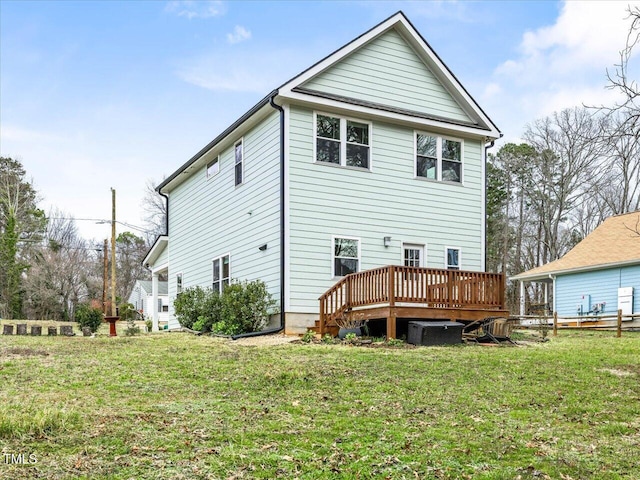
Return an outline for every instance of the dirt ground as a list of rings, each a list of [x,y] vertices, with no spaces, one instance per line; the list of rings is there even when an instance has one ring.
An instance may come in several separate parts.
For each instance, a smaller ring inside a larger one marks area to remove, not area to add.
[[[270,334],[272,335],[266,335],[251,337],[243,338],[236,340],[229,340],[235,344],[246,346],[268,346],[284,344],[300,339],[300,337],[296,335]]]

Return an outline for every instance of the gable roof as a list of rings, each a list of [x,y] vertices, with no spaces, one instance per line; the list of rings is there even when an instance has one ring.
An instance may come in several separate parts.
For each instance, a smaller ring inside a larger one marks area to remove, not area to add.
[[[321,99],[323,104],[344,109],[345,103],[371,116],[379,116],[406,121],[408,117],[427,126],[444,127],[451,125],[462,131],[490,139],[498,139],[503,135],[497,127],[402,12],[398,12],[305,70],[268,94],[162,182],[156,189],[160,193],[183,174],[207,162],[206,155],[225,142],[232,133],[238,134],[238,131],[254,124],[271,110],[274,103],[281,104],[283,100],[292,100],[313,105]],[[409,44],[470,119],[470,121],[448,118],[436,115],[431,115],[405,108],[397,108],[366,100],[337,95],[308,88],[304,84],[370,42],[392,29],[396,30]]]
[[[609,217],[592,232],[560,259],[511,277],[514,280],[541,280],[549,278],[549,275],[554,275],[586,271],[627,265],[640,264],[640,211]]]
[[[443,122],[482,131],[489,138],[500,138],[501,132],[422,36],[407,18],[401,10],[371,29],[310,67],[278,88],[279,96],[301,101],[311,101],[309,97],[320,96],[330,101],[351,103],[373,111],[378,110],[439,122]],[[440,116],[420,114],[421,112],[403,108],[394,109],[378,103],[365,101],[359,102],[357,98],[334,96],[308,88],[305,84],[328,71],[332,67],[391,30],[396,31],[408,44],[471,120],[470,122],[462,120],[453,120]]]
[[[159,235],[154,243],[147,253],[142,262],[145,267],[153,269],[155,263],[160,256],[168,246],[169,241],[169,237],[166,235]]]

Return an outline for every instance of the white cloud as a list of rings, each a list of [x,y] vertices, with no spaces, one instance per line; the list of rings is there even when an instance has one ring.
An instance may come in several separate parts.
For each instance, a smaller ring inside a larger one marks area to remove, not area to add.
[[[216,0],[199,1],[195,0],[174,0],[167,3],[165,7],[165,11],[171,13],[191,19],[196,18],[206,19],[223,15],[226,11],[226,7],[222,1]]]
[[[227,39],[228,43],[233,44],[239,43],[243,41],[251,39],[252,33],[244,27],[236,25],[234,29],[233,33],[227,33]]]
[[[0,137],[6,142],[12,141],[13,142],[32,142],[55,141],[61,141],[65,139],[53,133],[30,130],[10,125],[2,124],[4,125],[0,125]]]
[[[554,23],[523,34],[515,57],[506,60],[496,67],[480,99],[498,125],[502,126],[506,137],[519,137],[525,125],[541,117],[563,109],[582,105],[595,106],[611,104],[616,100],[617,92],[607,89],[606,70],[612,71],[619,60],[619,52],[625,45],[627,33],[630,25],[627,12],[628,2],[614,1],[592,1],[588,2],[566,1],[562,6]],[[636,66],[631,75],[640,73]]]
[[[302,70],[308,62],[309,54],[304,52],[297,52],[290,50],[277,50],[257,51],[249,50],[231,51],[227,48],[216,52],[187,60],[178,67],[177,74],[181,79],[189,83],[214,91],[248,92],[265,94]]]

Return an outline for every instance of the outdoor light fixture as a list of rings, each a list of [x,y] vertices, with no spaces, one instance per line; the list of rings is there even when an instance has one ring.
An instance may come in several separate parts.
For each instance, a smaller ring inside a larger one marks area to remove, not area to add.
[[[261,251],[265,251],[267,248],[267,244],[264,244],[260,246],[259,249]]]
[[[385,247],[389,247],[391,243],[391,237],[389,236],[385,236],[384,239],[384,245]]]

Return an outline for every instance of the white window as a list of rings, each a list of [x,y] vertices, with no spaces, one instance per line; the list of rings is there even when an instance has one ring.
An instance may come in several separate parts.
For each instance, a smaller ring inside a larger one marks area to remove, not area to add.
[[[370,169],[370,137],[371,123],[318,113],[315,117],[315,162],[330,163],[343,166]]]
[[[403,244],[403,266],[420,267],[424,266],[424,245]]]
[[[333,276],[344,276],[348,274],[358,272],[359,268],[360,240],[356,238],[342,237],[333,237],[333,259],[332,263],[333,269]]]
[[[415,149],[415,171],[416,177],[421,177],[441,181],[460,183],[462,182],[462,141],[430,134],[416,132]]]
[[[243,143],[241,139],[240,141],[236,143],[234,147],[235,165],[235,185],[237,186],[243,183]]]
[[[219,171],[220,167],[219,156],[218,157],[207,164],[206,171],[206,178],[210,178],[216,175]]]
[[[446,265],[446,269],[456,270],[460,270],[461,266],[461,252],[460,248],[454,247],[448,247],[445,249],[446,259],[445,257]]]
[[[230,267],[229,254],[224,256],[220,257],[213,260],[213,280],[212,287],[214,292],[222,293],[223,290],[229,285],[230,279]]]
[[[157,301],[158,305],[158,310],[156,310],[160,313],[163,312],[163,304],[162,299],[158,299]]]
[[[177,275],[176,273],[176,293],[179,295],[183,290],[183,275],[182,273],[178,273]]]

